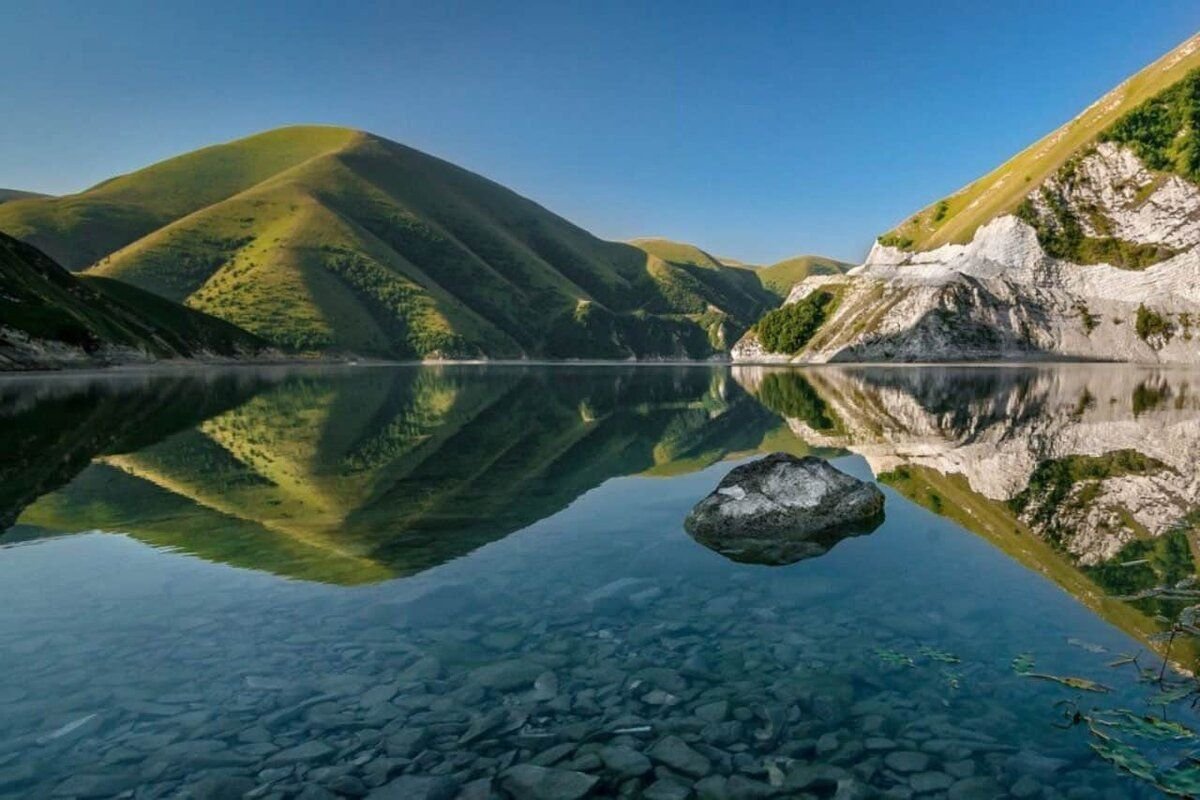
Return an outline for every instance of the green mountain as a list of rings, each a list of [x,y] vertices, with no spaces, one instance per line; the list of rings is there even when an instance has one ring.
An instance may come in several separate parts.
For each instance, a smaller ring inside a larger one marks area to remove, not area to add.
[[[801,255],[758,269],[757,274],[764,287],[782,299],[787,297],[792,287],[809,276],[818,275],[835,275],[842,274],[855,265],[818,255]]]
[[[649,237],[631,239],[629,243],[652,255],[669,262],[713,269],[718,269],[728,263],[712,255],[694,245],[663,238]]]
[[[930,250],[945,244],[970,242],[977,228],[996,217],[1015,212],[1029,193],[1061,169],[1080,151],[1102,139],[1107,129],[1144,103],[1185,78],[1190,71],[1200,67],[1200,45],[1194,36],[1123,82],[1064,125],[1045,136],[987,174],[951,195],[923,209],[880,238],[880,242],[912,250]]]
[[[12,201],[26,199],[46,198],[47,195],[28,191],[0,188],[0,204]]]
[[[781,299],[786,298],[793,285],[812,275],[835,275],[842,274],[855,265],[818,255],[800,255],[766,266],[756,266],[730,259],[715,256],[694,245],[663,238],[641,238],[630,240],[630,243],[652,255],[672,263],[716,270],[722,267],[738,268],[753,273],[764,289]]]
[[[196,151],[110,180],[76,195],[0,205],[0,230],[39,246],[70,269],[119,280],[229,321],[284,348],[298,352],[338,351],[393,358],[473,357],[707,357],[724,351],[759,315],[779,302],[748,271],[714,263],[677,263],[627,244],[603,241],[502,186],[439,159],[367,133],[330,127],[291,127]]]
[[[0,233],[0,370],[48,367],[70,364],[102,363],[211,355],[232,357],[262,351],[265,346],[261,340],[225,322],[108,278],[73,276],[33,247]]]

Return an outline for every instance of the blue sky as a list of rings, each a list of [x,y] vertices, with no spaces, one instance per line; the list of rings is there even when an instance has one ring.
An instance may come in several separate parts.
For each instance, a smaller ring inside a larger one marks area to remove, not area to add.
[[[6,31],[1,67],[0,186],[64,193],[180,152],[288,123],[322,122],[366,129],[438,155],[497,180],[606,238],[660,235],[695,242],[716,253],[764,263],[804,251],[858,260],[876,235],[909,213],[969,181],[1077,113],[1096,97],[1200,28],[1200,6],[1193,0],[1128,0],[973,2],[610,2],[232,3],[0,2]]]

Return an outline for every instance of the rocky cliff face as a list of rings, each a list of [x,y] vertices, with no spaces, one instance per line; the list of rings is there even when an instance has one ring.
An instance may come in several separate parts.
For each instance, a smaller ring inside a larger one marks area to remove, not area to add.
[[[792,287],[788,305],[821,290],[834,296],[822,325],[798,352],[769,352],[753,329],[732,348],[732,359],[743,362],[952,361],[991,359],[1075,359],[1170,363],[1200,363],[1200,184],[1187,153],[1199,145],[1189,123],[1195,91],[1200,90],[1199,68],[1092,134],[1041,180],[1019,175],[1020,157],[989,177],[990,187],[981,192],[975,183],[876,242],[865,263],[843,276],[813,276]],[[975,228],[969,241],[913,251],[915,236],[947,215],[970,219],[988,197],[1022,179],[1028,187],[1007,210]]]

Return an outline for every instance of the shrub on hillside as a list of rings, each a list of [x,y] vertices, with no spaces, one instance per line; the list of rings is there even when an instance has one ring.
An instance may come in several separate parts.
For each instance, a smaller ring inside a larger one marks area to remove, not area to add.
[[[796,353],[808,342],[827,318],[834,295],[827,291],[817,290],[795,303],[783,306],[768,313],[755,325],[759,340],[769,352],[782,353]]]

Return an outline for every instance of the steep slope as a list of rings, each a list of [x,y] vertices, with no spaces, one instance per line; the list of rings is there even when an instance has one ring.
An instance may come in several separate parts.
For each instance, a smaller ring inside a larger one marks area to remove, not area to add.
[[[502,186],[434,157],[366,133],[332,128],[285,128],[178,157],[67,198],[17,204],[10,214],[0,206],[0,229],[64,254],[69,266],[128,283],[227,320],[294,352],[339,351],[394,358],[485,357],[707,357],[723,352],[764,311],[778,303],[749,272],[714,264],[673,263],[630,245],[603,241]]]
[[[78,194],[0,207],[0,231],[36,246],[72,272],[81,270],[104,256],[170,222],[240,192],[280,172],[323,153],[331,152],[355,137],[354,131],[315,126],[280,129],[231,143],[205,148],[164,161],[133,173],[114,177]]]
[[[232,325],[138,289],[103,278],[81,278],[71,275],[34,248],[0,233],[0,370],[40,368],[202,356],[240,356],[264,350],[264,342]]]
[[[842,274],[855,265],[818,255],[801,255],[758,269],[756,273],[765,288],[782,298],[786,298],[794,285],[811,276],[818,275],[835,275]]]
[[[1059,359],[1063,358],[1188,363],[1200,361],[1194,328],[1200,319],[1200,38],[1196,36],[1118,87],[1075,120],[996,171],[881,237],[864,263],[844,277],[810,277],[793,288],[785,308],[767,315],[732,351],[736,361]]]

